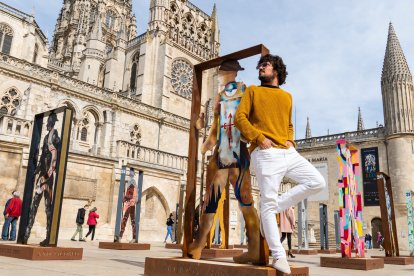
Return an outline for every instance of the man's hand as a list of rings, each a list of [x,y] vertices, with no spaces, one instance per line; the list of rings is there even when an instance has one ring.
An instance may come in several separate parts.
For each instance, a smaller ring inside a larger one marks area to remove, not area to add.
[[[261,144],[259,145],[260,149],[268,149],[274,146],[275,146],[277,145],[270,140],[271,139],[265,138]]]
[[[294,147],[293,143],[289,141],[286,141],[286,147],[287,145],[290,149],[290,147]]]

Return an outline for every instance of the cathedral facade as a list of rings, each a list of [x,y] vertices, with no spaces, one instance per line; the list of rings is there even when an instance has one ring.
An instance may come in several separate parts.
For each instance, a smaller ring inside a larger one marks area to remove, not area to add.
[[[53,40],[49,45],[46,37],[32,16],[0,2],[0,29],[1,33],[0,74],[1,105],[0,110],[0,159],[2,164],[9,164],[0,168],[1,189],[0,202],[2,207],[13,190],[23,191],[34,115],[38,113],[65,105],[74,111],[71,140],[60,232],[60,238],[68,238],[75,229],[75,218],[77,210],[88,202],[97,207],[100,217],[97,234],[98,239],[112,239],[115,220],[121,165],[144,171],[143,192],[140,228],[140,240],[163,240],[165,232],[165,221],[169,214],[175,212],[185,189],[193,65],[218,56],[219,50],[218,24],[215,7],[210,15],[187,1],[151,0],[150,5],[150,16],[147,32],[136,35],[136,20],[132,12],[131,1],[103,0],[65,0],[57,20]],[[32,237],[44,236],[45,226],[44,211],[40,209]],[[213,79],[216,72],[211,70],[204,74],[204,89],[213,95]],[[206,102],[209,96],[204,94],[202,101]]]

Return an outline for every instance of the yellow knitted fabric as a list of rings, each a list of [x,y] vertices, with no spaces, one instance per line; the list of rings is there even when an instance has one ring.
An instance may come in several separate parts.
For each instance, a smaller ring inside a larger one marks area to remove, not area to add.
[[[292,96],[287,92],[279,88],[256,86],[252,85],[247,88],[238,107],[235,117],[235,125],[240,131],[244,138],[252,144],[248,150],[253,151],[266,137],[275,143],[277,148],[288,148],[285,141],[290,141],[294,145],[293,132],[294,132],[291,118],[292,116]]]

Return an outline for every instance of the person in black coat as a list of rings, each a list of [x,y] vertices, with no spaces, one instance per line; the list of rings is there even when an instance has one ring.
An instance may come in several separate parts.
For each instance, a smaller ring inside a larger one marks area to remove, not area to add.
[[[87,210],[89,206],[87,205],[86,204],[83,208],[79,208],[78,211],[76,218],[77,229],[76,230],[71,239],[72,241],[76,241],[75,236],[76,238],[77,233],[79,233],[79,241],[81,241],[85,242],[85,239],[83,239],[83,225],[84,223],[86,210]]]

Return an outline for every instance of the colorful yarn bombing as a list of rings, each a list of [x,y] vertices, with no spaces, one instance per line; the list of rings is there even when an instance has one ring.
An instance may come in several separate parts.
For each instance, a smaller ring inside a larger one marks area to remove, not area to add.
[[[362,228],[363,221],[362,216],[362,199],[361,195],[362,191],[361,174],[358,150],[353,145],[348,144],[346,140],[336,140],[337,152],[337,157],[339,169],[339,176],[338,180],[339,196],[340,229],[341,233],[341,251],[342,257],[351,257],[352,249],[355,249],[356,255],[358,257],[364,257],[364,238]]]

